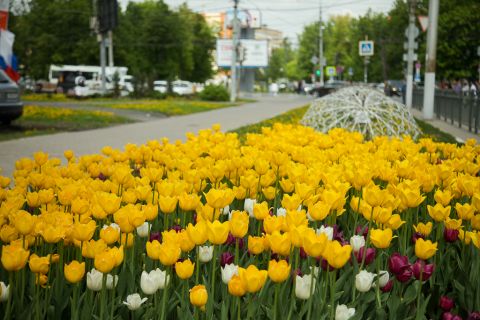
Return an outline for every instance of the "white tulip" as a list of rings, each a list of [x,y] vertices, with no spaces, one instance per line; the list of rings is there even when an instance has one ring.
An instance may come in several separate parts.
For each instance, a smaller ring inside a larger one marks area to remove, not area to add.
[[[153,269],[150,273],[150,276],[155,284],[157,284],[159,290],[160,289],[164,289],[165,285],[170,281],[170,277],[169,275],[166,279],[166,271],[162,271],[162,270],[158,268],[154,270]]]
[[[118,277],[117,275],[113,276],[109,274],[107,275],[106,284],[106,288],[110,290],[114,288],[118,283]]]
[[[140,295],[137,293],[135,293],[127,296],[126,301],[123,301],[123,305],[124,303],[128,308],[129,310],[133,311],[139,309],[142,304],[146,301],[148,300],[148,298],[144,298],[142,299]]]
[[[227,206],[222,209],[222,214],[225,215],[230,215],[230,209],[228,204]]]
[[[319,273],[320,269],[320,268],[316,266],[312,267],[314,266],[310,266],[311,275],[312,274],[314,274],[315,278],[318,278]]]
[[[309,298],[310,298],[310,293],[312,282],[312,276],[310,275],[305,275],[301,277],[297,275],[295,281],[295,294],[297,298],[305,300]],[[312,293],[315,289],[315,282],[314,280],[313,284]]]
[[[151,272],[155,273],[155,271],[151,271],[149,274],[145,271],[143,271],[141,275],[140,284],[142,290],[144,294],[148,295],[152,295],[153,294],[157,291],[159,286],[157,282],[154,280],[156,280],[155,276],[153,276]]]
[[[354,252],[358,252],[364,245],[365,247],[365,239],[363,236],[359,235],[355,235],[350,238],[350,245],[351,245]]]
[[[142,225],[136,228],[138,236],[142,238],[144,238],[148,237],[149,233],[150,228],[151,230],[151,226],[148,222],[144,222]]]
[[[10,293],[9,290],[10,285],[6,286],[4,282],[0,282],[1,289],[0,302],[2,302],[7,301]]]
[[[238,266],[237,266],[233,264],[228,264],[224,266],[226,267],[222,267],[221,270],[222,279],[223,283],[228,284],[228,283],[233,276],[234,275],[238,275]]]
[[[246,198],[244,202],[244,211],[247,211],[250,217],[254,217],[253,210],[254,205],[256,202],[256,200],[254,199]]]
[[[336,311],[335,314],[335,320],[347,320],[351,318],[355,313],[355,309],[353,308],[349,308],[345,305],[341,304],[343,305],[337,305]]]
[[[213,246],[200,246],[199,249],[199,260],[203,263],[209,262],[213,257]]]
[[[277,217],[284,216],[286,216],[287,210],[285,208],[281,207],[277,209],[277,214],[276,212]]]
[[[389,279],[389,275],[388,271],[383,270],[379,270],[381,271],[378,274],[379,279],[379,284],[380,288],[383,288],[388,283]]]
[[[332,227],[328,226],[326,227],[322,226],[318,229],[316,229],[316,234],[318,235],[322,234],[322,233],[326,235],[329,241],[330,239],[330,242],[333,238],[334,233],[334,229]]]
[[[355,285],[357,290],[361,292],[365,292],[369,291],[372,286],[373,281],[376,275],[365,270],[361,270],[355,277]]]
[[[118,230],[118,232],[121,232],[120,226],[119,225],[115,223],[111,223],[110,225],[103,225],[102,229],[105,229],[109,227],[116,228],[114,229]]]
[[[97,270],[93,268],[90,272],[87,272],[87,288],[93,291],[100,291],[102,288],[103,273],[102,273]]]

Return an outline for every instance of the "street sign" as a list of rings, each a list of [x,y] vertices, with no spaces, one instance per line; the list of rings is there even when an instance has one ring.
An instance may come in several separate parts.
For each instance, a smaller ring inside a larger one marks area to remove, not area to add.
[[[374,53],[374,42],[365,40],[366,41],[359,41],[359,55],[362,56],[372,56]]]
[[[418,42],[414,42],[413,48],[414,50],[418,50]],[[408,42],[404,42],[404,50],[408,50]]]
[[[336,76],[336,68],[333,66],[327,66],[326,68],[326,72],[327,76],[331,77]]]
[[[419,29],[417,28],[419,27],[414,26],[414,39],[418,37],[420,33]],[[405,37],[408,38],[409,27],[408,29],[408,26],[405,30]]]
[[[322,58],[320,62],[322,66],[325,66],[327,63],[327,61],[325,57],[322,57]]]
[[[354,72],[352,67],[349,67],[348,72],[349,76],[353,76]]]
[[[418,56],[415,52],[412,56],[412,60],[418,60]],[[408,61],[408,56],[407,54],[403,54],[403,61]]]
[[[424,32],[427,30],[428,26],[428,16],[418,16],[418,19],[420,23],[423,33]]]
[[[317,65],[317,64],[319,61],[318,57],[314,55],[314,57],[313,55],[310,61],[313,65]]]

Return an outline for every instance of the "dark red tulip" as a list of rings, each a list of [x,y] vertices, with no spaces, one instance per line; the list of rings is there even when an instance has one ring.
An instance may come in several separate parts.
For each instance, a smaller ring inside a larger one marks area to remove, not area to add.
[[[229,232],[227,239],[225,243],[227,245],[235,246],[236,240],[235,242],[235,237],[230,233]]]
[[[151,242],[155,240],[159,241],[160,243],[162,240],[162,236],[160,232],[151,232],[150,234],[149,241]]]
[[[462,320],[462,319],[459,315],[455,315],[449,312],[444,312],[442,316],[442,320]]]
[[[272,216],[274,215],[274,211],[273,207],[269,209],[269,215]]]
[[[389,280],[386,285],[380,288],[381,291],[384,292],[390,292],[392,290],[393,286],[393,280]]]
[[[368,227],[367,225],[363,226],[360,226],[360,225],[356,227],[355,234],[358,235],[364,235],[362,236],[367,237],[368,233]]]
[[[396,279],[400,282],[405,283],[403,282],[408,282],[411,278],[413,274],[412,270],[410,267],[407,269],[403,269],[405,270],[401,273],[395,275]]]
[[[366,250],[365,265],[369,265],[371,263],[375,260],[376,252],[374,248],[369,248]],[[354,253],[358,263],[362,263],[365,250],[365,247],[362,247],[358,252]]]
[[[331,271],[335,269],[335,268],[329,265],[326,259],[322,259],[320,265],[322,269],[323,270],[329,272],[327,271]]]
[[[450,298],[446,296],[441,296],[439,303],[439,306],[445,311],[449,311],[454,308],[455,304],[453,300],[453,299]]]
[[[338,225],[334,225],[332,226],[333,230],[333,238],[331,239],[339,241],[343,246],[343,243],[346,243],[343,237],[343,231],[340,231],[339,227]],[[324,225],[327,226],[329,225]]]
[[[294,270],[293,268],[291,271],[292,279],[294,279],[297,275],[301,277],[304,274],[302,273],[300,268],[298,268]]]
[[[223,252],[220,257],[220,263],[222,267],[225,267],[225,265],[233,263],[234,259],[234,255],[232,253],[228,252]]]
[[[452,243],[458,240],[459,232],[459,230],[445,228],[444,231],[444,238],[447,242],[451,242]]]
[[[300,247],[299,254],[300,258],[303,260],[307,258],[308,256],[303,248],[304,247]]]
[[[433,264],[425,264],[425,261],[419,259],[413,264],[412,269],[414,275],[417,280],[420,280],[420,275],[422,281],[426,281],[430,278],[433,273],[435,268]]]
[[[417,232],[413,234],[412,237],[412,242],[414,245],[419,238],[425,239],[425,236],[422,234]]]
[[[102,173],[100,173],[98,177],[99,180],[104,181],[108,178]]]
[[[394,274],[397,275],[404,273],[405,270],[410,269],[410,264],[407,256],[403,256],[396,252],[391,255],[388,261],[389,270]]]
[[[478,311],[470,313],[467,319],[468,320],[480,320],[480,312],[476,312]]]
[[[179,225],[172,225],[174,226],[170,227],[170,230],[174,230],[178,233],[180,233],[182,231],[182,227]]]

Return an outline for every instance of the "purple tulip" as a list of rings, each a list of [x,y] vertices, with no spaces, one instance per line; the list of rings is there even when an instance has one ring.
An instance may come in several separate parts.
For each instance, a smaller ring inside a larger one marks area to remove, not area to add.
[[[402,274],[406,269],[410,269],[410,264],[407,256],[401,256],[398,252],[394,252],[390,257],[388,261],[389,270],[394,274],[396,275],[398,274]]]
[[[232,253],[228,252],[223,252],[220,257],[220,263],[222,267],[225,267],[225,265],[233,263],[234,259],[234,255]]]
[[[345,243],[345,241],[343,237],[343,231],[340,231],[339,227],[338,225],[334,225],[332,226],[333,230],[333,240],[337,240],[338,241],[341,243]],[[329,225],[324,225],[327,226]]]
[[[459,232],[459,230],[445,228],[444,231],[444,238],[447,242],[451,242],[452,243],[458,240]]]
[[[384,286],[379,289],[383,292],[390,292],[392,290],[393,286],[393,280],[390,279],[385,286]]]
[[[100,173],[98,177],[99,180],[104,181],[108,178],[102,173]]]
[[[168,230],[175,230],[175,232],[180,233],[182,231],[182,227],[179,225],[174,225]]]
[[[376,252],[374,248],[367,248],[366,253],[365,261],[365,265],[368,265],[374,261],[376,256]],[[365,250],[365,247],[362,247],[358,252],[354,253],[358,263],[362,263]]]
[[[302,246],[301,248],[300,246],[299,255],[302,260],[307,259],[308,256]]]
[[[442,320],[462,320],[462,318],[460,316],[452,314],[453,313],[448,312],[444,312],[442,316]]]
[[[159,241],[160,243],[162,240],[162,236],[160,232],[151,232],[150,234],[149,241],[151,242],[155,240]]]
[[[327,260],[326,259],[322,259],[320,265],[322,269],[323,270],[329,272],[327,271],[331,271],[335,269],[335,268],[329,265]]]
[[[454,308],[455,305],[454,300],[446,296],[441,296],[439,303],[439,306],[445,311],[449,311]]]
[[[368,233],[368,226],[366,225],[364,226],[357,226],[355,232],[356,235],[364,235],[362,236],[367,237]]]
[[[425,236],[422,234],[417,232],[413,234],[412,237],[412,242],[414,245],[419,238],[425,239]]]
[[[480,312],[476,311],[471,313],[470,313],[467,319],[468,320],[480,320]]]
[[[294,280],[297,275],[301,277],[304,274],[302,273],[300,268],[296,268],[298,269],[292,269],[291,272],[292,280]]]
[[[414,275],[417,280],[425,281],[426,281],[430,278],[433,273],[435,269],[435,268],[434,264],[425,264],[425,261],[419,259],[413,264],[412,269]]]
[[[226,241],[225,244],[231,246],[235,246],[236,240],[235,240],[236,238],[230,233],[229,233]]]
[[[400,282],[405,283],[403,282],[408,282],[411,278],[413,274],[411,267],[407,268],[409,269],[404,269],[402,273],[396,274],[395,275],[396,279]]]

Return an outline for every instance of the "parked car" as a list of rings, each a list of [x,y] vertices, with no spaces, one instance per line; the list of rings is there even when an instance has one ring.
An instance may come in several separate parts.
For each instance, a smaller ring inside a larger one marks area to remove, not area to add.
[[[388,80],[387,83],[388,88],[386,88],[384,89],[386,94],[389,96],[394,96],[392,95],[401,96],[402,94],[402,90],[403,82],[400,80]]]
[[[153,90],[158,92],[161,93],[167,93],[168,83],[167,81],[163,80],[158,80],[153,82]]]
[[[0,70],[0,122],[3,124],[8,125],[14,120],[20,117],[23,113],[23,104],[20,100],[20,90],[18,85],[8,77],[8,75],[2,70]]]
[[[194,93],[193,85],[191,82],[178,80],[172,83],[172,90],[173,92],[178,94],[179,95],[190,95]]]

